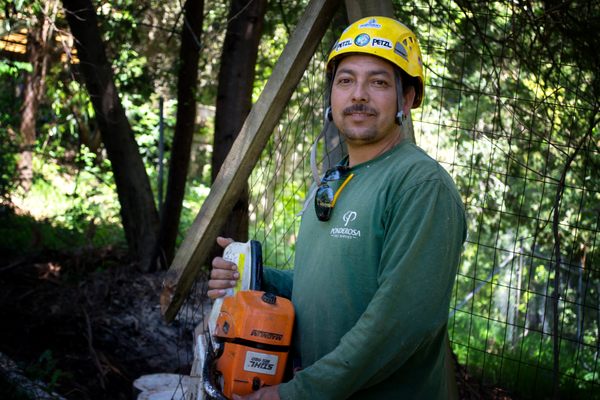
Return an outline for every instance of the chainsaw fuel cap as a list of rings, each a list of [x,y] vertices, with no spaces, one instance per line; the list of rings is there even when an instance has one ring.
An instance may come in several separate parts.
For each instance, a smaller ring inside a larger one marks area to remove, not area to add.
[[[276,302],[276,297],[273,293],[265,292],[262,296],[261,298],[263,302],[270,304],[275,304]]]

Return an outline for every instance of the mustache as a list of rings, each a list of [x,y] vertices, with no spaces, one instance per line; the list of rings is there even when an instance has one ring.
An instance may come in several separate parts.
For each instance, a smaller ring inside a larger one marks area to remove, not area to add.
[[[348,107],[343,110],[343,114],[345,115],[349,115],[355,113],[363,113],[376,115],[378,114],[376,110],[370,107],[365,104],[355,104],[353,105]]]

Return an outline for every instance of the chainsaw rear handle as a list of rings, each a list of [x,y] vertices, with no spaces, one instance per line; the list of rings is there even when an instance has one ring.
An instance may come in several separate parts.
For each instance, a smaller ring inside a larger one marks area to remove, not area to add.
[[[261,290],[262,284],[263,264],[262,255],[262,251],[261,242],[254,240],[250,240],[251,256],[251,277],[249,290]]]

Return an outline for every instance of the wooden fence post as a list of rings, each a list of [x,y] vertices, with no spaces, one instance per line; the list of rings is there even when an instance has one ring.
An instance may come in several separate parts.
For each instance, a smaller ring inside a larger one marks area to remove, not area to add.
[[[165,278],[163,292],[161,296],[164,318],[168,323],[174,319],[189,292],[198,273],[207,260],[216,238],[241,190],[248,179],[261,153],[318,46],[341,0],[311,0],[276,65],[260,97],[251,110],[216,179],[208,196],[179,249]]]

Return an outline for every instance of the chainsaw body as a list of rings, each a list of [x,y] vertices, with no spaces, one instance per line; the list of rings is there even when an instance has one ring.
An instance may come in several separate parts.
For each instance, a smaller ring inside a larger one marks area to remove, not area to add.
[[[270,386],[282,383],[292,336],[294,313],[293,307],[290,301],[272,294],[259,291],[242,291],[224,300],[217,323],[217,328],[214,336],[223,342],[223,352],[217,360],[217,371],[222,374],[223,390],[224,395],[230,398],[233,393],[243,395],[251,393],[266,385]]]
[[[225,249],[224,258],[237,264],[241,277],[238,286],[224,297],[215,301],[209,320],[209,336],[206,340],[206,354],[202,371],[204,392],[209,399],[231,399],[233,394],[245,395],[264,387],[282,383],[290,346],[294,320],[294,310],[291,302],[284,298],[260,291],[260,279],[262,275],[262,255],[260,243],[256,241],[245,243],[233,243]]]

